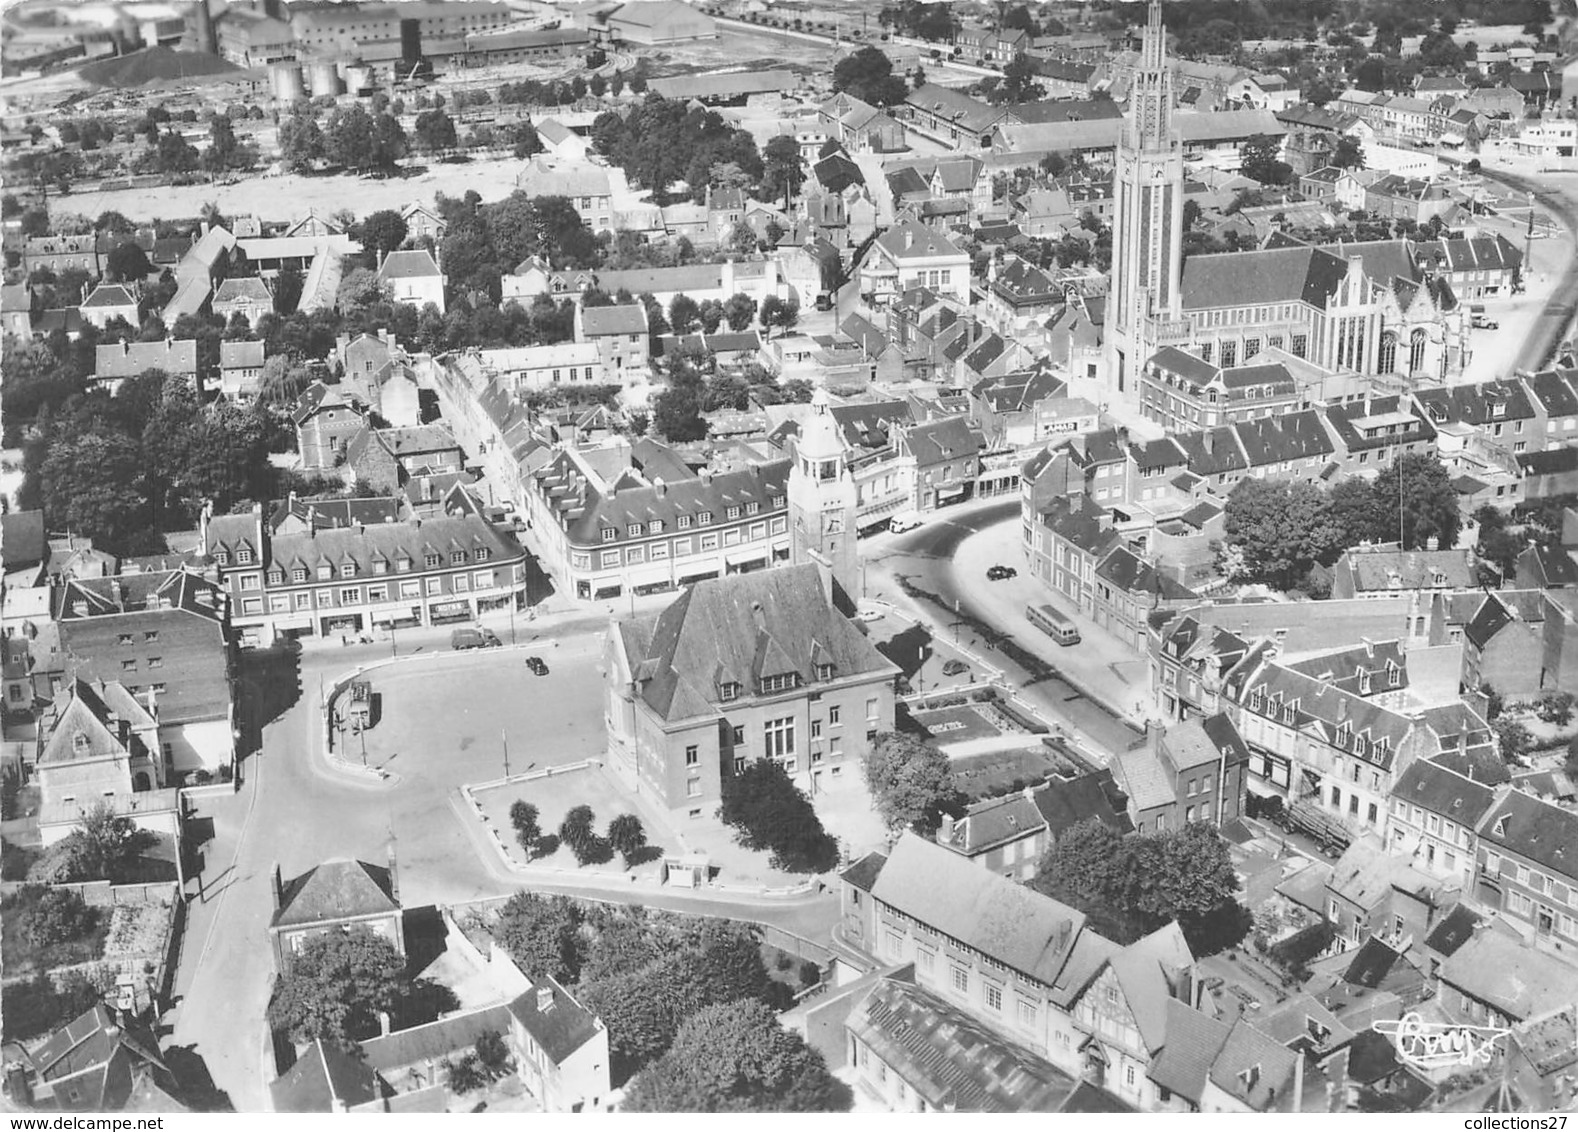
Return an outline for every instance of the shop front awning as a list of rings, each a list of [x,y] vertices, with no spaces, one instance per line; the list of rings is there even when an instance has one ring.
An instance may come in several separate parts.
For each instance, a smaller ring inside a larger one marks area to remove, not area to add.
[[[276,631],[290,631],[310,629],[314,625],[311,615],[302,615],[300,616],[288,616],[275,618],[273,623]]]
[[[953,498],[963,494],[966,489],[966,485],[962,483],[957,484],[940,486],[936,490],[936,497],[940,500]]]
[[[765,561],[770,553],[766,548],[754,548],[749,550],[739,551],[725,554],[725,562],[732,567],[760,561]]]
[[[672,575],[669,567],[665,564],[656,566],[649,566],[643,569],[630,570],[627,575],[629,583],[634,586],[638,586],[669,583]]]

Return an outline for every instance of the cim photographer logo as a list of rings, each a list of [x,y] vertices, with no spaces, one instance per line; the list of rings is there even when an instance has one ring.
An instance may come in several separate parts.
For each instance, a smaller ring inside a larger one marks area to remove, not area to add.
[[[1410,1013],[1395,1021],[1375,1021],[1372,1025],[1373,1030],[1391,1038],[1400,1060],[1413,1067],[1426,1070],[1450,1066],[1489,1066],[1498,1047],[1497,1043],[1511,1032],[1503,1028],[1426,1022],[1416,1013]]]

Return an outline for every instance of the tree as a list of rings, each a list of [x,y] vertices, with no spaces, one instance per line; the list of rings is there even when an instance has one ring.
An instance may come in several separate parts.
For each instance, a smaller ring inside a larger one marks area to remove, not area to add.
[[[1519,759],[1535,747],[1535,740],[1531,731],[1519,720],[1504,717],[1497,720],[1492,724],[1503,758],[1512,761]]]
[[[1226,505],[1225,532],[1230,542],[1242,550],[1242,576],[1231,580],[1263,582],[1283,590],[1292,589],[1337,541],[1337,532],[1327,516],[1328,502],[1320,488],[1307,483],[1276,480],[1244,479],[1234,489]]]
[[[189,172],[197,169],[201,159],[197,150],[176,130],[172,129],[160,134],[155,149],[155,166],[162,173],[176,173]]]
[[[736,841],[750,849],[771,851],[770,865],[788,873],[822,873],[833,867],[837,858],[837,845],[825,831],[819,817],[803,791],[795,785],[781,764],[771,759],[758,759],[748,764],[744,770],[723,778],[719,819],[736,829]]]
[[[1126,837],[1094,818],[1070,828],[1044,855],[1031,886],[1086,913],[1092,926],[1121,944],[1131,942],[1176,920],[1197,957],[1230,947],[1247,934],[1250,919],[1235,897],[1239,886],[1226,842],[1210,824],[1196,822],[1181,829]]]
[[[278,141],[281,161],[289,171],[297,173],[309,172],[317,162],[325,158],[327,146],[325,137],[312,112],[305,104],[300,104],[293,109],[291,116],[279,122]]]
[[[493,930],[494,936],[527,975],[548,975],[563,984],[572,984],[578,980],[585,957],[585,942],[579,932],[583,918],[578,906],[565,897],[535,895],[522,891],[514,894],[500,911]]]
[[[1265,184],[1288,184],[1292,178],[1292,167],[1278,158],[1281,145],[1281,140],[1272,135],[1256,135],[1245,140],[1241,147],[1241,171],[1243,175]]]
[[[835,64],[833,72],[834,91],[845,92],[874,106],[887,107],[903,102],[908,95],[908,88],[902,77],[893,74],[891,61],[878,47],[868,45],[846,56]]]
[[[119,282],[131,282],[140,281],[153,272],[153,267],[142,248],[135,241],[128,240],[114,247],[106,257],[105,266],[106,274],[109,280]]]
[[[680,1026],[669,1051],[643,1071],[629,1087],[622,1110],[636,1112],[847,1112],[854,1098],[849,1087],[831,1075],[821,1055],[798,1034],[782,1027],[768,1005],[756,1000],[744,999],[701,1008]]]
[[[1517,559],[1523,548],[1523,540],[1508,530],[1505,516],[1489,503],[1483,505],[1475,512],[1473,517],[1479,529],[1479,537],[1475,549],[1476,557],[1484,564],[1494,568],[1494,576],[1481,579],[1488,583],[1501,584],[1514,575]]]
[[[1442,550],[1455,548],[1462,521],[1456,492],[1447,469],[1433,453],[1405,453],[1377,475],[1373,488],[1377,516],[1384,516],[1383,527],[1389,533],[1400,526],[1404,550],[1424,548],[1432,538]]]
[[[51,439],[39,470],[43,508],[50,526],[93,538],[96,546],[114,553],[132,532],[146,525],[150,517],[145,500],[137,489],[145,467],[137,442],[115,431],[68,431]]]
[[[210,121],[210,142],[201,159],[203,168],[210,173],[218,173],[236,166],[246,165],[250,166],[255,155],[246,153],[238,142],[230,118],[225,115],[214,115]]]
[[[705,387],[702,374],[695,364],[680,354],[669,365],[669,386],[653,400],[652,425],[663,436],[673,442],[680,442],[704,439],[708,424],[701,416],[705,406]]]
[[[457,135],[454,122],[447,113],[441,110],[427,110],[418,115],[414,124],[413,131],[418,145],[424,152],[431,153],[446,152],[455,148],[457,144]]]
[[[942,811],[954,805],[960,796],[954,781],[949,758],[934,744],[909,733],[887,732],[878,735],[864,759],[865,780],[876,803],[878,814],[891,831],[914,828],[926,835],[935,829]]]
[[[1375,494],[1369,481],[1358,477],[1350,477],[1335,484],[1328,495],[1327,517],[1333,528],[1333,551],[1327,556],[1333,561],[1342,551],[1356,546],[1365,541],[1376,541],[1383,538],[1383,516],[1378,509]]]
[[[356,234],[366,249],[375,253],[390,253],[403,245],[409,234],[408,225],[401,213],[392,209],[383,209],[371,213],[362,221]]]
[[[747,330],[757,315],[757,300],[743,293],[737,293],[724,302],[724,316],[730,331],[739,332]]]
[[[31,888],[32,901],[22,917],[22,930],[34,947],[42,950],[83,937],[93,930],[98,920],[98,911],[87,906],[80,895],[68,889],[50,888]],[[24,888],[24,897],[30,890]]]
[[[132,818],[116,814],[109,802],[100,802],[82,816],[72,835],[82,837],[84,866],[94,879],[107,879],[118,882],[126,878],[142,853],[154,843],[155,835],[138,827]]]
[[[1365,168],[1366,157],[1361,144],[1351,136],[1343,135],[1338,138],[1328,160],[1330,164],[1338,168],[1361,170]]]
[[[54,975],[41,971],[30,980],[7,982],[0,992],[0,1016],[4,1023],[5,1041],[26,1041],[58,1029],[82,1014],[101,999],[102,995],[79,971],[68,971],[60,978],[58,988]]]
[[[786,210],[790,205],[792,198],[799,193],[804,177],[804,170],[799,145],[793,136],[777,135],[768,141],[762,152],[764,165],[762,191],[764,199],[782,199]]]
[[[799,315],[798,299],[792,298],[785,300],[773,294],[762,300],[759,317],[761,325],[767,333],[764,337],[771,338],[772,327],[780,327],[785,334],[796,325]]]
[[[1002,82],[996,93],[1000,97],[996,100],[1007,104],[1020,104],[1041,100],[1046,94],[1044,85],[1037,81],[1038,71],[1035,62],[1027,55],[1019,54],[1004,68]]]
[[[1009,8],[1002,18],[1000,26],[1002,30],[1025,30],[1032,38],[1040,34],[1040,28],[1035,18],[1024,3]]]
[[[571,808],[562,821],[558,831],[558,835],[562,844],[568,846],[579,859],[582,852],[587,849],[596,838],[594,826],[595,816],[591,806],[582,804]]]
[[[543,151],[543,145],[536,129],[530,122],[524,120],[515,124],[509,136],[514,156],[518,159],[524,159]]]
[[[613,849],[620,854],[627,868],[637,863],[642,857],[647,846],[646,834],[639,817],[633,814],[620,814],[610,821],[607,832],[607,840]]]
[[[529,859],[541,838],[542,833],[539,823],[539,811],[535,806],[522,800],[517,800],[510,806],[509,815],[518,843]]]
[[[708,334],[716,333],[725,320],[725,309],[721,300],[710,298],[700,304],[698,315],[703,331]]]
[[[266,1012],[270,1026],[287,1033],[293,1042],[306,1043],[318,1038],[341,1046],[379,1033],[378,1013],[393,1011],[408,989],[405,958],[392,942],[364,927],[356,926],[343,931],[328,932],[307,938],[277,982]]]
[[[687,295],[681,293],[675,295],[669,306],[668,319],[673,333],[680,335],[692,333],[700,322],[700,305]]]

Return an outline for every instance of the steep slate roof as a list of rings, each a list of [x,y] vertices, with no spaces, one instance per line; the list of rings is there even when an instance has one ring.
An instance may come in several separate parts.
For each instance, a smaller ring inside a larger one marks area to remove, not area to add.
[[[856,861],[839,873],[840,879],[856,888],[870,892],[887,860],[886,856],[874,850]]]
[[[1243,1102],[1256,1111],[1265,1111],[1290,1090],[1299,1054],[1276,1042],[1241,1017],[1234,1025],[1211,1067],[1209,1078],[1214,1085]]]
[[[432,255],[425,249],[398,250],[388,253],[378,271],[377,275],[380,280],[400,278],[431,278],[440,277],[441,273]]]
[[[257,368],[262,366],[265,360],[265,344],[261,341],[221,341],[220,346],[220,364],[222,369],[239,368]]]
[[[80,305],[79,309],[100,308],[137,307],[137,301],[128,287],[121,284],[100,283]]]
[[[1085,923],[1084,914],[1040,893],[981,869],[970,861],[907,831],[900,837],[873,888],[873,897],[979,950],[988,957],[1051,986],[1058,983]]]
[[[227,278],[219,283],[213,294],[212,302],[217,305],[221,303],[249,299],[271,308],[273,299],[266,285],[260,276]]]
[[[1113,955],[1110,962],[1146,1049],[1153,1053],[1165,1045],[1167,1038],[1167,1017],[1166,1004],[1174,999],[1174,990],[1183,974],[1193,968],[1194,958],[1176,920],[1170,922]]]
[[[273,1111],[287,1113],[332,1112],[338,1100],[348,1109],[376,1100],[381,1092],[374,1070],[353,1054],[335,1045],[316,1040],[287,1072],[269,1084]]]
[[[974,457],[985,445],[979,431],[967,417],[955,416],[912,426],[904,431],[905,444],[916,459],[917,465],[922,468],[961,457]]]
[[[1195,1104],[1199,1104],[1213,1064],[1226,1043],[1232,1028],[1228,1024],[1216,1020],[1176,999],[1167,999],[1163,1004],[1167,1042],[1153,1060],[1147,1074],[1153,1082]]]
[[[8,511],[0,516],[0,554],[6,571],[25,568],[41,564],[49,554],[42,509],[22,511]]]
[[[875,243],[893,260],[948,257],[966,258],[956,245],[944,235],[922,224],[910,217],[905,217],[878,237]]]
[[[1553,370],[1540,371],[1527,376],[1522,380],[1549,417],[1578,416],[1578,369]]]
[[[816,687],[818,664],[832,664],[834,680],[858,674],[898,671],[830,601],[814,563],[697,582],[654,618],[618,622],[644,701],[665,719],[691,718],[716,712],[724,683],[739,684],[741,697],[755,696],[761,677],[798,672],[803,686]]]
[[[1170,806],[1176,801],[1176,796],[1165,769],[1157,758],[1148,748],[1142,748],[1118,753],[1112,762],[1116,779],[1136,809],[1141,812],[1155,807]]]
[[[1041,516],[1043,524],[1047,529],[1086,552],[1100,556],[1122,541],[1121,536],[1109,527],[1104,528],[1101,521],[1108,513],[1083,493],[1075,498],[1063,497],[1054,500]]]
[[[133,730],[157,726],[146,706],[134,698],[119,682],[93,682],[74,678],[56,694],[46,717],[54,724],[37,761],[40,766],[53,766],[120,756],[141,757],[157,756],[157,752],[148,752],[134,732],[122,741],[111,719],[125,720]]]
[[[1533,418],[1534,411],[1521,381],[1514,379],[1501,379],[1473,385],[1461,385],[1442,388],[1423,387],[1415,391],[1415,395],[1424,407],[1429,418],[1436,423],[1457,421],[1481,427],[1497,421],[1509,421]]]
[[[1182,306],[1186,311],[1298,301],[1323,309],[1349,270],[1345,260],[1314,248],[1296,247],[1239,252],[1213,256],[1192,256],[1185,261],[1180,287]]]
[[[185,340],[129,343],[125,341],[97,346],[95,352],[95,376],[101,380],[134,377],[149,369],[160,369],[171,375],[194,374],[197,369],[196,339]]]
[[[1468,778],[1427,759],[1419,759],[1409,766],[1393,788],[1391,798],[1419,806],[1426,811],[1443,816],[1468,828],[1474,828],[1491,804],[1495,793],[1489,785]]]
[[[848,1025],[855,1035],[918,1090],[934,1110],[966,1112],[1053,1112],[1074,1088],[1074,1080],[1056,1067],[1003,1037],[949,1003],[912,982],[881,978],[854,1009]]]
[[[166,1069],[154,1035],[141,1025],[125,1026],[103,1003],[98,1003],[53,1032],[28,1057],[42,1081],[54,1087],[53,1107],[70,1111],[93,1112],[120,1112],[131,1098],[141,1068]],[[68,1094],[63,1086],[69,1080],[72,1093]]]
[[[583,1006],[549,975],[533,973],[534,986],[508,1005],[508,1011],[533,1038],[554,1064],[561,1064],[596,1035],[602,1026],[597,1017]],[[539,989],[551,991],[551,999],[545,1009],[539,1002]]]
[[[586,338],[610,335],[647,334],[648,322],[645,307],[638,303],[623,305],[613,305],[605,307],[582,308],[580,312],[583,331]]]
[[[1473,937],[1475,929],[1482,922],[1482,918],[1466,905],[1457,904],[1438,922],[1425,939],[1425,947],[1445,957],[1450,957],[1466,942]]]
[[[156,677],[168,686],[158,697],[159,720],[167,726],[229,718],[231,703],[229,651],[225,626],[226,597],[215,583],[187,569],[161,570],[107,577],[71,579],[53,592],[52,617],[58,622],[61,646],[68,671],[83,679],[117,680],[122,676],[121,661],[129,656],[160,656],[163,664]],[[118,643],[122,634],[130,634],[137,643],[129,648]]]
[[[359,861],[341,859],[326,862],[286,882],[280,906],[271,919],[270,927],[304,926],[351,918],[397,912],[400,907],[393,895],[392,880],[389,869]]]
[[[1561,876],[1578,877],[1578,814],[1514,789],[1500,799],[1485,815],[1478,828],[1481,840],[1544,866]]]

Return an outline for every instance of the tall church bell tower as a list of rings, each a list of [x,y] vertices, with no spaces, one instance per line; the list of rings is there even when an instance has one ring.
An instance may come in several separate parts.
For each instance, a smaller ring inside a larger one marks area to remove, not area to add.
[[[825,390],[818,389],[813,396],[810,414],[801,422],[798,436],[793,445],[793,462],[789,476],[787,496],[791,534],[791,560],[795,565],[819,560],[829,566],[835,579],[851,598],[859,596],[855,521],[857,494],[840,428],[829,410],[829,399]]]
[[[1115,209],[1111,272],[1104,347],[1107,397],[1136,404],[1139,395],[1138,370],[1159,346],[1159,340],[1181,317],[1180,295],[1184,168],[1181,134],[1173,122],[1173,82],[1166,56],[1166,35],[1162,21],[1160,0],[1150,0],[1140,59],[1131,87],[1129,111],[1117,147],[1114,179]]]

